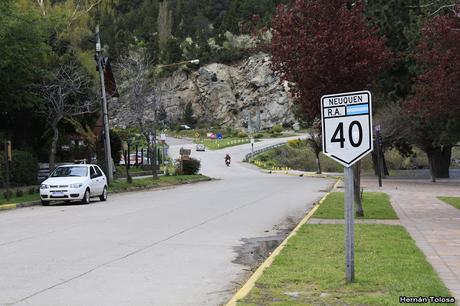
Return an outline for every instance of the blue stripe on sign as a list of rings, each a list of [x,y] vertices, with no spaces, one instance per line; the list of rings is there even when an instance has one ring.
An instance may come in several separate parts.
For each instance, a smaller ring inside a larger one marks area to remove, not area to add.
[[[354,115],[363,114],[367,114],[369,113],[369,109],[368,104],[363,104],[365,105],[355,105],[347,106],[347,112],[346,110],[347,115]]]

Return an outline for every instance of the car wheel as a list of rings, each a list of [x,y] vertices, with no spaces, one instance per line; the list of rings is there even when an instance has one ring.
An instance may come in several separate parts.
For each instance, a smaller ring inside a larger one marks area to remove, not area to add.
[[[50,202],[48,201],[41,200],[42,207],[43,206],[49,206]]]
[[[82,204],[89,204],[90,202],[90,192],[89,188],[87,188],[84,195],[82,200],[81,201]]]
[[[100,201],[106,201],[108,196],[107,193],[107,187],[105,186],[103,190],[103,194],[102,192],[101,196],[99,196]]]

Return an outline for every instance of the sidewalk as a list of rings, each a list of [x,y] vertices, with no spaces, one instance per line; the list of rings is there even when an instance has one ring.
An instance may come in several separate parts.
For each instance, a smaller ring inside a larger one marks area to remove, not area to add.
[[[366,191],[383,191],[390,195],[392,204],[400,219],[401,224],[405,227],[434,268],[440,277],[457,301],[460,301],[460,211],[436,198],[440,196],[460,196],[460,182],[451,182],[433,183],[423,180],[406,180],[384,179],[382,188],[378,187],[377,179],[363,178],[362,185]]]

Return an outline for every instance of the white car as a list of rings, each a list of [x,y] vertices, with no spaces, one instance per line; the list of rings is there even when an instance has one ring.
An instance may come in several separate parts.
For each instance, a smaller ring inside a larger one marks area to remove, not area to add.
[[[86,204],[90,203],[91,197],[98,197],[102,201],[107,201],[107,179],[104,173],[97,165],[85,164],[71,164],[57,167],[45,181],[41,184],[40,191],[41,203],[46,206],[50,204],[51,201],[81,201],[81,203]]]

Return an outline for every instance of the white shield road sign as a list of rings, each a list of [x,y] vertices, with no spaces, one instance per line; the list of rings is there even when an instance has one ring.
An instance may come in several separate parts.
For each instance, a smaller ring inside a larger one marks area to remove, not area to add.
[[[321,101],[322,137],[324,154],[332,158],[346,167],[349,167],[373,150],[372,131],[372,99],[370,91],[361,91],[322,96]]]

